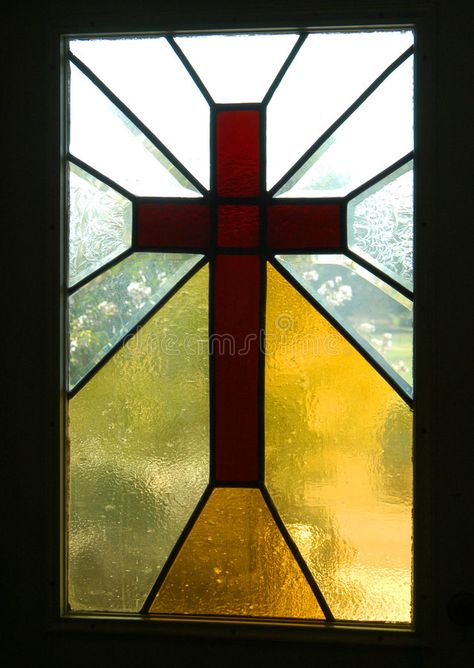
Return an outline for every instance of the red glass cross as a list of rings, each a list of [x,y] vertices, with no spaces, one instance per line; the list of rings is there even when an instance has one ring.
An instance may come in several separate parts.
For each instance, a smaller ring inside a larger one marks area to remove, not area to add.
[[[198,200],[150,200],[139,202],[137,212],[137,244],[139,250],[161,250],[202,252],[209,255],[211,266],[210,296],[213,307],[210,336],[213,373],[211,379],[214,422],[212,472],[217,483],[253,483],[261,479],[260,448],[261,417],[262,403],[258,398],[263,391],[261,337],[263,329],[262,294],[267,254],[288,251],[316,252],[323,249],[339,249],[341,241],[340,205],[296,200],[292,202],[271,199],[265,192],[261,171],[263,155],[260,139],[261,109],[256,105],[231,108],[217,107],[215,123],[215,155],[211,157],[215,165],[215,182],[208,196]]]

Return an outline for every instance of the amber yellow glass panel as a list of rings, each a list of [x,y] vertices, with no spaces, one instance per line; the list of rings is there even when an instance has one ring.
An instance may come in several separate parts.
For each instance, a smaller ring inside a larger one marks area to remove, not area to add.
[[[69,474],[68,581],[70,606],[74,610],[138,611],[142,606],[165,561],[207,484],[209,464],[208,427],[208,270],[204,267],[193,277],[143,326],[77,394],[69,403],[70,470]]]
[[[373,368],[273,267],[269,265],[266,324],[267,338],[265,401],[266,448],[266,484],[281,516],[319,585],[335,618],[345,620],[407,622],[411,620],[412,544],[412,418],[410,408]]]
[[[217,488],[213,492],[174,562],[151,607],[151,612],[208,615],[235,615],[325,619],[312,590],[284,540],[259,490],[247,488]]]

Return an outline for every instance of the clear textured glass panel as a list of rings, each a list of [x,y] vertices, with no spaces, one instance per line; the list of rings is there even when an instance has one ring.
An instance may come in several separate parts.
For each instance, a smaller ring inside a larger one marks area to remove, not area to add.
[[[75,66],[71,64],[70,91],[70,152],[135,195],[146,196],[168,196],[191,197],[200,196],[197,190],[119,109]]]
[[[351,334],[358,340],[365,343],[364,348],[373,356],[379,354],[397,374],[392,374],[395,380],[406,382],[402,384],[411,394],[413,346],[413,322],[412,301],[355,262],[343,255],[287,255],[278,257],[279,261],[314,298]],[[406,388],[405,383],[411,387]]]
[[[199,180],[204,186],[209,187],[209,106],[183,65],[164,37],[142,39],[111,39],[71,40],[70,45],[71,51],[89,67],[173,153]]]
[[[69,403],[69,487],[68,568],[69,600],[72,610],[138,611],[142,606],[166,559],[207,485],[209,465],[208,424],[208,272],[205,267],[197,273],[78,393]]]
[[[305,197],[342,196],[347,194],[394,163],[413,149],[413,57],[410,57],[391,74],[369,97],[322,145],[287,182],[278,192],[277,196]]]
[[[132,206],[130,201],[114,190],[70,162],[69,169],[69,285],[73,285],[130,247],[132,227]]]
[[[151,607],[151,612],[187,614],[212,614],[325,619],[323,614],[307,581],[284,540],[258,489],[240,488],[217,488],[213,492],[185,542]]]
[[[187,57],[215,101],[221,103],[228,102],[260,102],[263,98],[297,40],[297,36],[292,34],[268,35],[220,35],[174,38]]]
[[[336,619],[364,621],[407,622],[411,619],[412,546],[412,417],[410,408],[359,353],[282,277],[270,266],[268,270],[267,312],[266,317],[267,339],[265,399],[266,450],[265,468],[266,484],[285,524],[315,577]]]
[[[71,295],[69,301],[69,335],[70,339],[69,362],[69,387],[74,387],[103,357],[120,340],[160,301],[179,280],[185,276],[202,257],[200,255],[163,253],[135,253],[88,283]]]
[[[413,31],[347,32],[345,33],[318,33],[309,35],[284,77],[269,104],[267,115],[267,183],[270,188],[322,134],[393,61],[413,44]]]
[[[413,290],[413,163],[411,161],[388,177],[362,193],[348,203],[347,219],[349,247],[356,253],[382,270],[409,289]]]

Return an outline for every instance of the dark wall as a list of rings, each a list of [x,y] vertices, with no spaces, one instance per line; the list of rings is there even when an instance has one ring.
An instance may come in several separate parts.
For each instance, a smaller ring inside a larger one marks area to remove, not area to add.
[[[92,0],[12,4],[4,8],[2,26],[2,124],[5,135],[2,152],[5,189],[2,200],[4,357],[1,488],[6,495],[3,505],[2,526],[4,593],[0,601],[3,611],[4,665],[22,667],[167,665],[232,666],[441,666],[451,668],[474,665],[474,626],[459,626],[449,620],[445,606],[457,591],[474,591],[473,546],[474,517],[471,386],[473,339],[468,321],[472,307],[472,113],[466,94],[472,83],[472,4],[458,0],[440,0],[427,3],[425,41],[419,140],[419,185],[425,195],[419,209],[419,248],[418,373],[419,377],[417,475],[421,514],[418,519],[421,643],[413,646],[387,646],[385,641],[356,644],[195,637],[113,634],[95,630],[65,631],[52,623],[58,574],[57,541],[59,404],[58,383],[59,320],[58,315],[59,236],[58,93],[59,54],[55,34],[62,29],[124,30],[128,27],[166,29],[180,24],[190,28],[209,24],[240,27],[254,21],[297,25],[308,20],[316,24],[330,16],[343,24],[348,1],[314,2],[267,0],[223,2]],[[416,2],[367,1],[355,3],[360,18],[375,11],[397,19],[401,6],[419,13]]]

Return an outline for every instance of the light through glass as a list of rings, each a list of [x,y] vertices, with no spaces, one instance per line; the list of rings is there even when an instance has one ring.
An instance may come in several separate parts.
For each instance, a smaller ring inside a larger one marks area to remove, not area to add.
[[[67,537],[67,580],[69,613],[124,613],[143,617],[212,619],[324,625],[328,622],[405,625],[412,623],[412,531],[413,274],[413,31],[384,29],[87,37],[77,36],[69,42],[68,150],[65,165],[68,188],[68,282]]]

